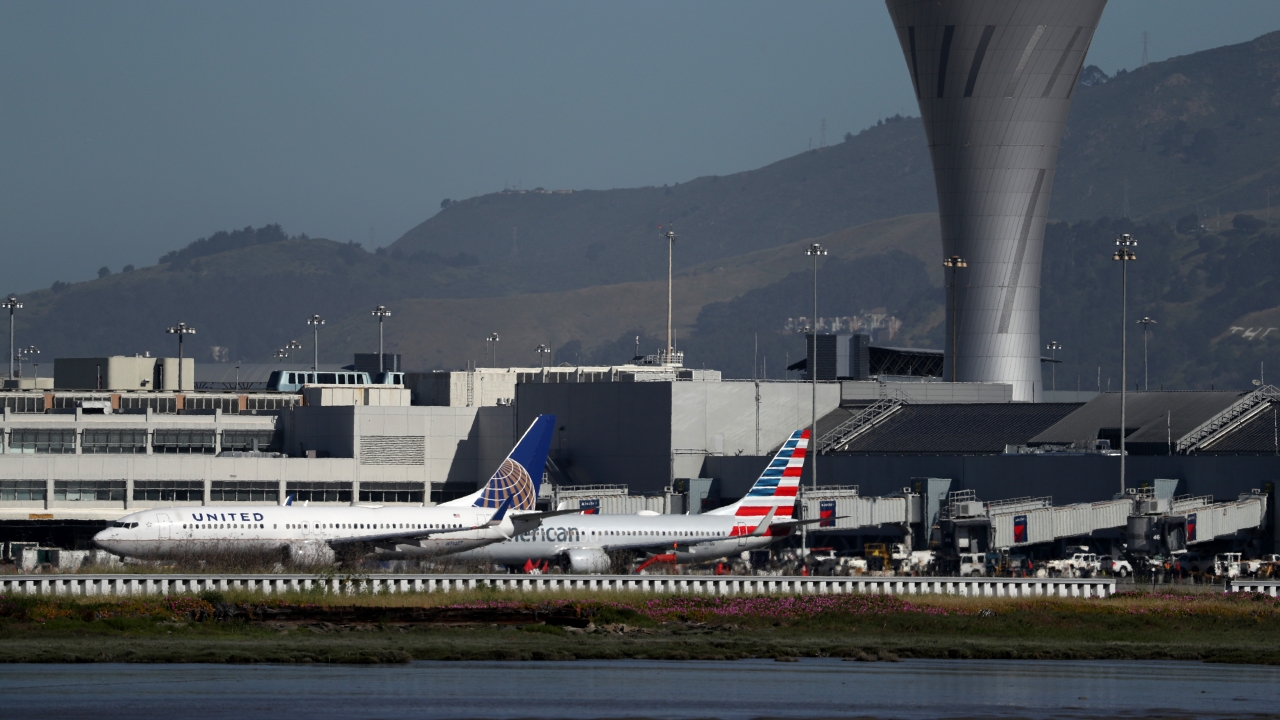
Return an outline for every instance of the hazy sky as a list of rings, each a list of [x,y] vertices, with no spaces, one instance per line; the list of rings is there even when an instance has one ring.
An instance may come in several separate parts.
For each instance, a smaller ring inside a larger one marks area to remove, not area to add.
[[[490,2],[52,2],[0,2],[0,291],[23,291],[92,276],[99,266],[152,265],[160,254],[218,230],[279,221],[290,232],[383,246],[436,211],[442,198],[464,198],[514,185],[582,189],[659,184],[759,167],[817,144],[824,117],[828,143],[895,113],[918,114],[884,4],[875,0],[810,1]],[[1111,0],[1087,60],[1108,71],[1139,65],[1145,29],[1152,61],[1248,39],[1280,28],[1280,1]]]

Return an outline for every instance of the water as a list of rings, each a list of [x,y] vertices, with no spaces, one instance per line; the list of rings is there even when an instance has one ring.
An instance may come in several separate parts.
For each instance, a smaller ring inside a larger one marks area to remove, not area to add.
[[[280,666],[88,664],[6,665],[0,671],[0,699],[6,717],[156,717],[162,713],[178,718],[478,718],[809,718],[866,717],[885,718],[1280,717],[1280,668],[1171,662],[1093,661],[954,661],[910,660],[899,663],[864,663],[803,659],[795,664],[766,661],[710,662],[603,661],[549,662],[425,662],[402,666]]]

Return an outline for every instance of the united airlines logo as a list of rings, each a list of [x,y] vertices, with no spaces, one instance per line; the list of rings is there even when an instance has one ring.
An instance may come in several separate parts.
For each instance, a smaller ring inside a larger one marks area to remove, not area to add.
[[[502,464],[486,486],[481,496],[475,503],[475,507],[498,508],[510,497],[512,510],[531,510],[535,508],[536,494],[532,478],[523,466],[508,457]]]
[[[238,521],[249,522],[249,521],[260,522],[264,520],[264,515],[260,513],[255,512],[253,513],[191,513],[191,519],[195,522],[213,522],[218,521],[225,522],[229,521],[233,522]]]

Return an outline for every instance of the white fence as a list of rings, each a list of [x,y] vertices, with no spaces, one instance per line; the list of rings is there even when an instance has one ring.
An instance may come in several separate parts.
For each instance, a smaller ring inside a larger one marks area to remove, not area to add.
[[[1260,580],[1234,579],[1227,582],[1227,592],[1245,592],[1262,593],[1274,597],[1280,594],[1280,581],[1274,580]]]
[[[984,597],[1108,597],[1116,591],[1114,579],[1033,579],[924,577],[801,577],[622,575],[515,575],[511,574],[437,575],[376,575],[344,577],[272,574],[252,575],[52,575],[0,575],[0,593],[88,596],[113,595],[160,595],[194,593],[209,590],[277,594],[291,592],[388,593],[447,592],[472,590],[482,586],[513,592],[550,592],[580,590],[712,595],[833,594],[927,595],[932,594]]]

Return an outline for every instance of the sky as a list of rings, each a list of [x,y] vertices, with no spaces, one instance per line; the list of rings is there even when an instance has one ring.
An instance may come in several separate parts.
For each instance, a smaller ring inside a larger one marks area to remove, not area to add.
[[[875,0],[726,1],[344,2],[274,0],[270,2],[14,2],[0,1],[0,272],[0,291],[25,291],[93,277],[98,268],[153,265],[161,254],[219,230],[280,222],[288,232],[383,247],[438,211],[442,198],[461,199],[511,186],[586,189],[658,185],[757,168],[823,142],[831,143],[895,113],[918,115],[905,65],[883,3]],[[1111,0],[1087,58],[1108,72],[1140,65],[1144,30],[1151,62],[1249,39],[1280,28],[1280,3],[1273,0]]]

